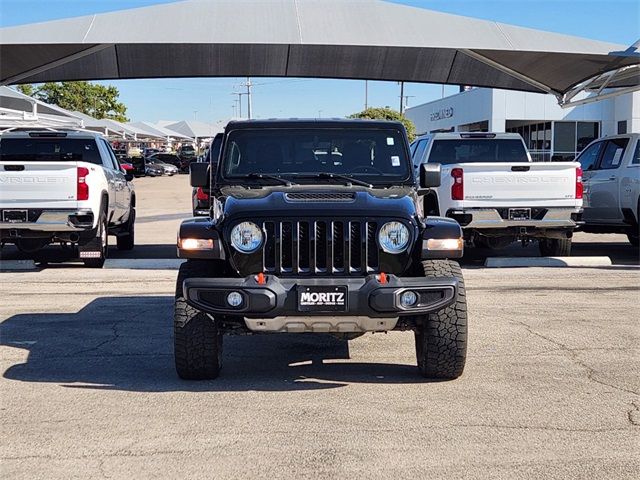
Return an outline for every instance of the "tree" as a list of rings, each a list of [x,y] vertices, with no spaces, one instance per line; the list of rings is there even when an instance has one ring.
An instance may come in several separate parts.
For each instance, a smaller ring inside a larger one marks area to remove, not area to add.
[[[126,106],[119,101],[119,90],[113,86],[106,86],[83,81],[75,82],[54,82],[46,83],[36,88],[33,94],[38,99],[71,111],[78,111],[98,119],[108,118],[123,122],[129,121],[126,115]]]
[[[399,121],[403,123],[407,132],[410,142],[416,138],[416,129],[414,123],[402,114],[399,112],[388,107],[383,108],[369,108],[361,112],[350,115],[349,118],[372,119],[377,119]]]
[[[35,89],[33,85],[27,84],[22,84],[24,85],[19,85],[17,86],[17,90],[21,93],[28,96],[33,96],[35,93]]]

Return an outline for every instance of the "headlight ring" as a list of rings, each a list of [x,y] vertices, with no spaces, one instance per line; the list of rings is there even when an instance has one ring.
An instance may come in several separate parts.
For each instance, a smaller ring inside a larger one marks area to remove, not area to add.
[[[378,236],[378,242],[383,251],[392,254],[400,254],[407,250],[409,245],[410,235],[409,229],[401,222],[392,221],[384,224],[380,230]]]
[[[234,248],[241,253],[249,254],[258,250],[263,245],[264,236],[262,231],[259,226],[252,222],[242,222],[235,226],[231,231],[231,243]]]

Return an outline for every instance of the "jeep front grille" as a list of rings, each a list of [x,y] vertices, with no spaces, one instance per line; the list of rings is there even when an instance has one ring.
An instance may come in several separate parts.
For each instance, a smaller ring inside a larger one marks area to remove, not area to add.
[[[263,265],[265,273],[282,274],[297,274],[354,275],[378,272],[377,222],[341,220],[311,221],[263,221],[262,225],[266,235],[266,242],[263,251]]]

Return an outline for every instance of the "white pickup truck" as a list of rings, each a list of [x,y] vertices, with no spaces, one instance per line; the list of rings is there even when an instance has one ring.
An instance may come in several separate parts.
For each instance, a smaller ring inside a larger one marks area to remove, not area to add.
[[[518,134],[502,133],[436,133],[417,138],[410,147],[416,169],[424,162],[442,164],[442,184],[424,197],[425,214],[446,216],[457,220],[463,228],[467,243],[493,248],[502,248],[515,241],[522,241],[523,245],[535,239],[539,244],[543,256],[570,256],[573,231],[581,221],[583,188],[580,164],[576,162],[532,162],[523,140]]]
[[[99,134],[86,131],[39,129],[20,129],[0,133],[0,245],[13,244],[24,253],[32,255],[50,243],[57,243],[75,249],[79,258],[89,267],[102,268],[108,251],[108,235],[116,235],[118,249],[129,250],[134,247],[135,195],[130,176],[123,171],[107,140]]]

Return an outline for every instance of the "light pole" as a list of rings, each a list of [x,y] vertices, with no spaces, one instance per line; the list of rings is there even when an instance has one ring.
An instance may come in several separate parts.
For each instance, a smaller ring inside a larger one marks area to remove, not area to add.
[[[365,110],[369,109],[368,108],[368,80],[365,80]]]

